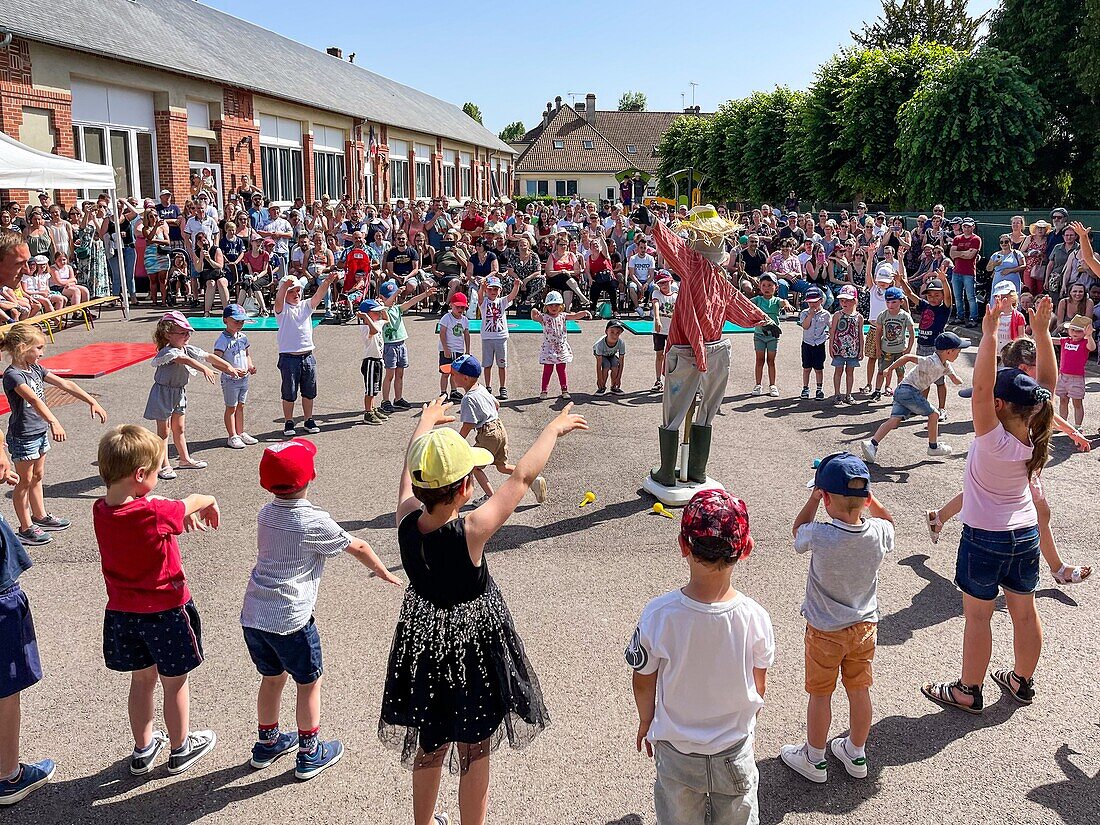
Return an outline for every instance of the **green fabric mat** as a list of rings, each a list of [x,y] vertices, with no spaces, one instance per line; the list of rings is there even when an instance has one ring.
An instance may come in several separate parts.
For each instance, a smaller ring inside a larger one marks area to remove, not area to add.
[[[225,329],[224,320],[219,317],[189,317],[189,321],[196,331],[221,331]],[[260,331],[275,331],[279,327],[274,316],[252,318],[246,321],[243,328],[245,332]],[[314,317],[311,323],[315,327],[320,323],[320,318]]]
[[[543,330],[541,324],[531,319],[509,319],[508,324],[509,333],[541,333]],[[581,328],[577,322],[573,321],[567,321],[567,332],[572,333],[577,333],[581,332]],[[479,334],[481,330],[481,320],[472,320],[470,323],[470,330],[471,334]]]
[[[635,334],[642,335],[653,335],[653,322],[650,320],[621,320],[621,322],[627,330]],[[754,333],[755,329],[742,327],[726,322],[723,328],[723,334]],[[870,325],[864,325],[864,335],[870,330]],[[784,329],[789,328],[785,326]]]

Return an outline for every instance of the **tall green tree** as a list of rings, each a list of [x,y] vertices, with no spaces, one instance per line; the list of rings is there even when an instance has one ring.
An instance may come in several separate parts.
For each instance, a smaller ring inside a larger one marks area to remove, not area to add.
[[[502,141],[510,143],[518,141],[526,132],[525,126],[522,121],[517,121],[509,124],[500,132],[499,137]]]
[[[686,168],[693,168],[696,182],[708,171],[706,163],[708,155],[708,150],[713,134],[713,126],[710,119],[692,116],[683,116],[674,120],[664,134],[658,148],[660,159],[657,172],[659,179],[659,191],[666,196],[672,196],[674,192],[673,173]],[[680,194],[685,194],[683,183]]]
[[[743,158],[743,150],[748,122],[748,107],[746,99],[733,99],[720,106],[712,119],[711,138],[707,147],[705,162],[709,181],[708,192],[718,199],[737,200],[747,199]]]
[[[819,68],[807,93],[794,139],[801,156],[802,167],[806,170],[809,193],[816,199],[826,201],[842,201],[850,198],[851,191],[840,182],[840,170],[850,158],[851,148],[841,145],[840,139],[842,131],[841,102],[849,80],[861,67],[864,50],[843,50]]]
[[[620,98],[618,105],[618,111],[635,111],[637,112],[646,111],[647,107],[647,99],[645,93],[638,91],[626,91]]]
[[[462,107],[463,112],[478,123],[482,125],[482,114],[480,108],[472,102],[465,102]]]
[[[785,196],[792,183],[785,175],[789,170],[783,164],[785,145],[789,139],[794,125],[793,117],[798,111],[799,104],[798,99],[805,93],[795,92],[781,86],[770,92],[756,92],[747,99],[748,117],[743,155],[743,166],[746,188],[749,199],[755,201],[773,200]]]
[[[860,67],[845,83],[840,102],[841,131],[835,145],[845,158],[838,171],[839,180],[848,191],[874,200],[889,200],[895,192],[897,181],[896,171],[901,160],[896,144],[898,135],[897,112],[912,96],[925,73],[939,71],[957,52],[948,47],[916,40],[904,48],[868,49],[859,58]]]
[[[1045,139],[1046,106],[1037,87],[1018,60],[995,49],[985,48],[972,54],[958,55],[924,78],[916,93],[902,106],[898,114],[900,131],[897,142],[901,160],[898,171],[904,200],[913,207],[941,201],[962,208],[973,209],[1021,205],[1028,191],[1028,170]]]
[[[882,14],[875,22],[865,24],[859,33],[853,31],[851,35],[856,44],[866,49],[905,48],[918,39],[931,43],[939,43],[961,51],[970,51],[978,45],[980,28],[988,18],[989,11],[975,18],[967,13],[967,0],[882,0]]]

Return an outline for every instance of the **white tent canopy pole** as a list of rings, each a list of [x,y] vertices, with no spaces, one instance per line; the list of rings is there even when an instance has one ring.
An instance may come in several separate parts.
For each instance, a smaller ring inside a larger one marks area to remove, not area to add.
[[[109,166],[84,162],[41,151],[21,143],[0,131],[0,189],[103,189],[110,193],[112,211],[117,212],[116,184],[113,170]],[[115,239],[115,251],[120,275],[121,295],[124,317],[129,318],[129,299],[120,227],[121,215],[114,213]]]

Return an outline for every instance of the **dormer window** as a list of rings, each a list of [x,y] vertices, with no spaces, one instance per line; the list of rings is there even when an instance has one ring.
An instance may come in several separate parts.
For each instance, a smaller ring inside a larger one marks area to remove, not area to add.
[[[637,154],[637,148],[635,144],[627,144],[626,148],[627,154]]]
[[[593,149],[593,141],[589,140],[584,140],[583,145],[584,149],[589,150]]]
[[[564,140],[553,140],[553,148],[557,150],[564,149]]]

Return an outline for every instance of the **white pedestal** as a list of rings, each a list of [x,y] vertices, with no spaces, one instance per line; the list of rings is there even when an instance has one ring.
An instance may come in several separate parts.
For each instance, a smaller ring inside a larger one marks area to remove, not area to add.
[[[723,484],[708,476],[703,483],[677,481],[676,487],[667,487],[655,481],[648,473],[643,482],[643,489],[668,507],[684,507],[695,494],[703,490],[714,489],[725,489]]]

